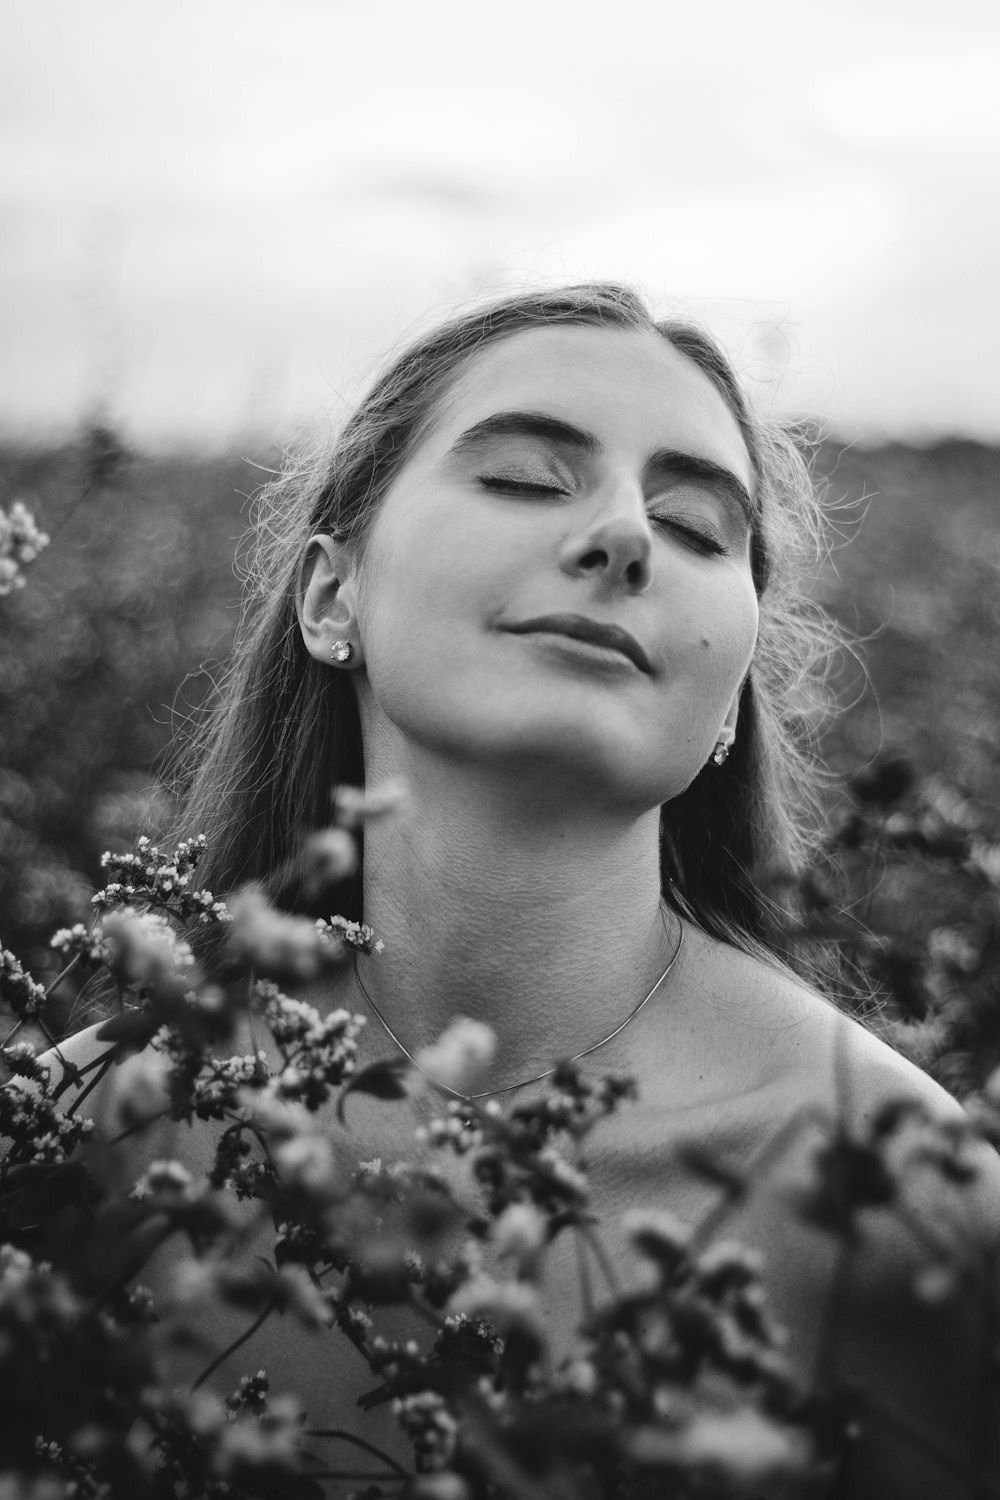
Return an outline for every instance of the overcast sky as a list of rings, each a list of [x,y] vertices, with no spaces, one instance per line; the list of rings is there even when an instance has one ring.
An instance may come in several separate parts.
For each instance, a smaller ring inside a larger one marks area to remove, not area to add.
[[[827,0],[684,0],[292,0],[0,0],[0,432],[26,434],[67,426],[99,408],[141,442],[232,443],[320,419],[372,371],[378,356],[412,327],[474,294],[508,285],[602,276],[639,283],[660,310],[693,312],[724,338],[765,403],[816,415],[856,437],[960,432],[1000,439],[1000,9],[995,0]]]

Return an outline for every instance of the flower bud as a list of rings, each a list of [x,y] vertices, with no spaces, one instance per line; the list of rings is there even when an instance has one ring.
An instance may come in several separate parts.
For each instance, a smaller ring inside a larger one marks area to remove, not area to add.
[[[413,1061],[436,1083],[460,1093],[468,1092],[479,1076],[490,1064],[496,1052],[496,1036],[490,1026],[467,1017],[459,1017],[449,1025],[436,1042],[420,1050]]]
[[[511,1204],[500,1216],[492,1227],[491,1238],[498,1248],[500,1255],[513,1257],[522,1273],[532,1275],[538,1263],[540,1253],[547,1241],[547,1229],[545,1220],[541,1213],[529,1203]]]

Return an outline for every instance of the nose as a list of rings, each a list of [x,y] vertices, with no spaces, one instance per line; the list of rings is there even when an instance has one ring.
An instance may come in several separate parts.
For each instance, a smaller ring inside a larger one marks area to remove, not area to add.
[[[609,491],[597,512],[562,543],[559,560],[562,570],[574,577],[589,577],[634,594],[645,593],[652,581],[652,534],[641,489],[634,484],[622,482]]]

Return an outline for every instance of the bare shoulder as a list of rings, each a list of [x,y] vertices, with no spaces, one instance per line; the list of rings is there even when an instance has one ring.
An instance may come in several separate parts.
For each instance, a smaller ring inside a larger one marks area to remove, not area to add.
[[[112,1057],[116,1049],[115,1043],[101,1038],[103,1021],[97,1021],[90,1026],[63,1039],[44,1053],[40,1059],[49,1069],[51,1085],[58,1085],[68,1073],[92,1069]]]
[[[815,1106],[847,1111],[853,1124],[864,1125],[887,1103],[898,1099],[921,1104],[935,1119],[962,1119],[960,1105],[926,1073],[804,981],[780,966],[740,952],[694,929],[688,929],[686,983],[688,1016],[747,1063],[749,1087],[782,1087],[791,1093],[800,1092]]]
[[[123,1051],[117,1042],[102,1036],[103,1021],[98,1022],[63,1039],[39,1058],[49,1070],[49,1087],[59,1089],[63,1107],[79,1101],[79,1112],[93,1121],[99,1138],[110,1138],[141,1121],[151,1124],[162,1116],[169,1102],[168,1085],[169,1064],[165,1055],[147,1046],[141,1051]],[[135,1141],[135,1149],[151,1140],[147,1132],[144,1142]]]
[[[858,1414],[858,1430],[834,1493],[845,1500],[956,1500],[969,1494],[972,1474],[986,1475],[983,1494],[1000,1485],[1000,1458],[989,1435],[1000,1432],[1000,1397],[983,1383],[984,1331],[997,1326],[995,1267],[1000,1235],[1000,1159],[990,1145],[967,1135],[963,1108],[927,1074],[795,977],[692,932],[686,988],[687,1025],[701,1025],[711,1046],[727,1057],[732,1098],[741,1081],[747,1094],[735,1103],[738,1119],[773,1131],[797,1113],[811,1111],[819,1122],[764,1211],[761,1234],[772,1257],[771,1290],[802,1345],[815,1344],[815,1366]],[[889,1175],[880,1179],[876,1162],[879,1152]]]

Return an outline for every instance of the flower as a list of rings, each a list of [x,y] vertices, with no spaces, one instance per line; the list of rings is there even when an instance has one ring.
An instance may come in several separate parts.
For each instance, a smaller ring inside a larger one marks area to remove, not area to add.
[[[307,981],[315,978],[332,965],[341,961],[341,957],[323,937],[316,923],[306,918],[280,912],[269,902],[260,886],[252,884],[243,887],[230,902],[229,909],[232,920],[229,939],[230,952],[239,959],[275,980]]]
[[[547,1241],[547,1231],[546,1220],[536,1208],[526,1203],[516,1203],[510,1205],[492,1225],[491,1238],[498,1248],[500,1255],[512,1257],[523,1274],[531,1274],[537,1265],[540,1253]]]
[[[71,927],[58,929],[50,940],[50,946],[67,959],[78,956],[86,963],[97,967],[106,961],[107,951],[98,928],[91,932],[81,923],[76,923]]]
[[[13,502],[9,512],[0,507],[0,597],[10,594],[12,589],[24,587],[23,567],[33,561],[44,548],[49,545],[50,537],[38,528],[33,517],[21,500]]]
[[[322,939],[330,944],[342,946],[346,944],[367,954],[383,952],[384,942],[380,940],[376,941],[373,929],[365,923],[349,920],[339,915],[332,915],[328,920],[318,919],[315,924],[316,929]]]
[[[20,1019],[26,1019],[38,1015],[45,998],[45,990],[23,968],[16,956],[8,950],[0,947],[0,997]]]
[[[239,1386],[234,1394],[227,1398],[225,1403],[230,1415],[230,1420],[235,1420],[238,1414],[248,1411],[258,1415],[268,1409],[269,1380],[264,1369],[260,1369],[253,1375],[245,1375],[241,1378]]]
[[[465,1017],[458,1017],[449,1025],[436,1042],[418,1051],[414,1059],[415,1063],[434,1083],[464,1094],[493,1059],[496,1049],[496,1034],[487,1024]]]
[[[137,987],[181,992],[190,986],[194,955],[189,945],[178,936],[165,916],[156,913],[142,912],[127,907],[110,912],[99,926],[106,955],[105,961],[112,974]]]
[[[254,988],[255,999],[263,1003],[265,1019],[287,1065],[278,1078],[280,1092],[287,1098],[301,1098],[308,1108],[315,1109],[328,1099],[332,1087],[340,1084],[354,1072],[357,1052],[357,1038],[367,1019],[339,1007],[324,1017],[314,1006],[283,994],[274,983],[259,980]]]
[[[406,804],[408,797],[407,786],[400,780],[390,780],[378,788],[369,789],[343,786],[336,789],[334,796],[335,815],[339,824],[346,829],[357,828],[368,822],[400,811]]]
[[[330,827],[313,834],[307,839],[300,856],[304,894],[308,897],[310,890],[330,884],[336,884],[354,874],[357,868],[358,859],[356,841],[345,828]]]
[[[129,1197],[134,1200],[141,1200],[154,1195],[184,1199],[191,1198],[194,1179],[189,1170],[176,1160],[157,1160],[150,1165],[131,1190]]]
[[[473,1318],[488,1317],[500,1335],[505,1336],[515,1329],[528,1335],[540,1345],[545,1341],[545,1333],[542,1306],[537,1289],[529,1282],[500,1282],[485,1274],[480,1273],[473,1276],[453,1294],[448,1306],[449,1313],[463,1313]]]
[[[274,1147],[273,1154],[274,1162],[280,1173],[282,1184],[306,1194],[315,1201],[336,1202],[344,1197],[349,1185],[349,1179],[339,1164],[332,1145],[323,1135],[302,1133],[289,1137]]]
[[[685,1257],[692,1235],[691,1228],[668,1210],[635,1209],[627,1211],[622,1220],[622,1227],[638,1251],[649,1259],[671,1267],[677,1264]]]
[[[425,1391],[396,1399],[392,1406],[393,1414],[413,1443],[421,1467],[433,1471],[445,1468],[454,1454],[458,1433],[458,1423],[439,1394],[432,1391]]]
[[[742,1486],[757,1487],[802,1473],[810,1459],[809,1445],[803,1433],[781,1425],[747,1404],[730,1411],[705,1411],[696,1413],[690,1421],[678,1430],[648,1427],[635,1429],[627,1435],[626,1445],[630,1458],[642,1464],[675,1463],[720,1474]]]
[[[164,853],[146,837],[140,838],[133,851],[122,853],[107,851],[101,856],[101,866],[108,875],[108,884],[91,898],[97,908],[153,905],[166,908],[172,916],[184,921],[194,918],[200,926],[228,922],[232,919],[225,903],[216,899],[209,889],[191,889],[191,877],[207,846],[206,835],[200,834],[195,838],[184,841],[170,854]]]

